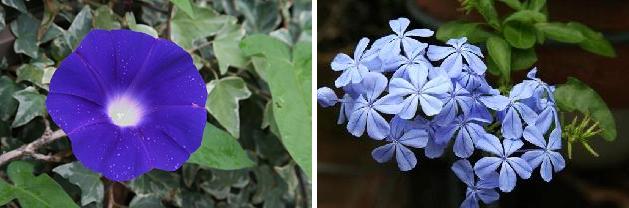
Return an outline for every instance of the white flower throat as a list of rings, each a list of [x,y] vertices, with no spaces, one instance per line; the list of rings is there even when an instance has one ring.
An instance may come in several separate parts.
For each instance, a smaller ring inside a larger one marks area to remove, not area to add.
[[[138,124],[142,115],[142,109],[137,103],[132,100],[128,99],[124,97],[120,97],[114,99],[110,101],[107,107],[107,113],[111,120],[115,125],[123,127],[134,126]]]

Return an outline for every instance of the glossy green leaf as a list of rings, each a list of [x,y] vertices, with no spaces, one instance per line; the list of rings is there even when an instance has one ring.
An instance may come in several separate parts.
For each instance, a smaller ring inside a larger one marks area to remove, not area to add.
[[[161,201],[161,197],[155,194],[139,194],[141,195],[136,195],[131,201],[129,205],[129,208],[165,208]]]
[[[4,181],[0,182],[0,194],[7,193],[9,189],[12,195],[12,197],[17,199],[22,208],[53,208],[64,207],[71,208],[78,207],[63,189],[60,185],[55,182],[51,177],[46,174],[42,174],[38,176],[33,176],[33,165],[24,161],[14,161],[9,164],[7,171],[9,178],[13,183],[13,187]],[[8,203],[10,197],[5,196],[0,196],[0,202]]]
[[[71,48],[75,49],[83,38],[92,28],[92,18],[93,20],[92,12],[89,6],[85,5],[82,9],[76,16],[68,29],[65,33],[65,38],[67,43]]]
[[[100,175],[91,171],[84,167],[81,163],[77,162],[72,162],[57,167],[53,169],[53,171],[70,181],[73,184],[77,185],[81,190],[81,205],[84,206],[93,202],[99,204],[103,201],[104,195],[104,187],[100,179]]]
[[[510,77],[511,55],[511,48],[504,39],[496,36],[491,36],[487,41],[487,45],[488,53],[491,58],[494,62],[500,71],[501,75],[504,77]]]
[[[533,47],[536,41],[535,29],[531,26],[525,23],[517,22],[510,22],[505,25],[503,30],[503,34],[505,38],[509,43],[512,46],[516,48],[525,49]]]
[[[18,10],[19,11],[23,13],[28,13],[28,11],[25,5],[24,0],[2,0],[2,2],[3,4]]]
[[[477,43],[484,42],[488,38],[490,34],[482,29],[479,23],[471,23],[459,21],[451,21],[453,22],[448,22],[444,24],[439,27],[436,33],[436,38],[442,41],[446,41],[450,39],[463,37],[467,37],[469,42],[473,43]]]
[[[599,125],[603,130],[601,134],[603,138],[609,141],[615,140],[617,135],[615,120],[611,112],[605,102],[595,90],[579,80],[573,77],[569,77],[566,83],[556,86],[555,97],[558,106],[562,111],[569,112],[577,111],[591,116],[593,120],[599,122]]]
[[[196,40],[208,37],[214,35],[224,27],[229,21],[233,17],[219,14],[211,8],[201,7],[194,7],[195,18],[193,18],[183,12],[178,12],[176,9],[170,22],[171,30],[171,39],[181,47],[187,50],[193,49],[193,42]]]
[[[580,47],[585,50],[593,53],[608,57],[615,57],[616,55],[615,51],[613,47],[609,41],[599,32],[595,31],[583,24],[576,22],[571,22],[566,25],[577,30],[581,32],[585,36],[585,40],[578,44]]]
[[[188,15],[193,18],[195,17],[192,4],[190,1],[191,0],[170,0],[177,8],[183,11]]]
[[[523,9],[522,2],[521,4],[520,0],[499,0],[504,3],[511,8],[516,10],[520,10]]]
[[[6,76],[2,76],[0,79],[0,120],[7,121],[10,117],[14,115],[18,105],[18,101],[13,98],[14,93],[19,90],[18,87],[13,80]]]
[[[305,71],[311,69],[303,64],[304,60],[296,57],[303,57],[308,56],[306,50],[302,49],[293,49],[301,52],[293,52],[294,56],[292,60],[288,46],[281,41],[270,36],[264,35],[254,35],[244,39],[241,43],[241,48],[246,55],[264,57],[266,61],[264,68],[266,75],[266,79],[270,87],[273,99],[273,108],[274,116],[280,132],[280,136],[284,145],[292,157],[309,176],[312,174],[311,169],[311,104],[309,96],[311,95],[309,85],[307,88],[299,81],[303,81],[303,76],[308,76]]]
[[[546,37],[560,42],[571,43],[578,43],[584,40],[585,38],[582,33],[578,30],[567,25],[562,23],[538,23],[534,25],[536,28],[544,33]]]
[[[30,82],[36,85],[41,86],[41,81],[44,73],[43,68],[41,68],[32,64],[25,64],[21,66],[16,70],[17,78],[16,82],[26,81]]]
[[[527,8],[534,11],[538,11],[542,10],[545,6],[546,4],[546,0],[529,0],[528,3]]]
[[[115,15],[111,9],[107,6],[103,5],[98,8],[98,9],[94,11],[93,24],[94,28],[104,29],[109,30],[116,29],[120,29],[121,27],[120,23],[117,21]]]
[[[37,29],[39,25],[39,21],[27,14],[20,14],[16,20],[11,23],[11,30],[16,37],[14,45],[14,49],[16,53],[21,53],[27,55],[31,57],[36,57],[38,48],[37,43]]]
[[[504,22],[516,21],[525,23],[546,22],[547,20],[547,16],[542,13],[537,11],[529,10],[521,10],[523,11],[518,11],[510,15],[505,18]]]
[[[149,35],[153,37],[158,38],[158,32],[153,28],[147,25],[141,24],[137,24],[134,17],[133,13],[128,12],[125,16],[125,18],[130,29],[137,32],[141,32]]]
[[[475,5],[477,9],[478,12],[482,15],[489,25],[496,29],[500,30],[500,23],[499,21],[497,12],[494,6],[494,0],[476,0],[476,4]]]
[[[209,94],[206,103],[206,108],[215,119],[234,137],[239,138],[240,134],[240,125],[239,108],[238,101],[249,98],[251,94],[244,81],[242,78],[230,76],[219,80],[212,80],[207,86]]]
[[[47,67],[43,69],[45,70],[44,71],[41,82],[43,84],[50,84],[51,79],[53,75],[56,70],[56,68],[54,67]]]
[[[45,106],[45,96],[38,93],[38,91],[33,87],[26,87],[28,88],[15,92],[12,97],[19,102],[17,113],[11,127],[18,127],[23,125],[27,123],[37,116],[42,116],[46,113]]]
[[[237,140],[226,132],[221,130],[209,123],[207,123],[204,132],[201,147],[195,152],[191,156],[188,162],[198,164],[202,166],[207,167],[225,170],[235,170],[253,166],[255,163],[249,159],[246,152],[240,145]]]
[[[248,63],[246,58],[241,51],[239,47],[240,40],[241,40],[245,33],[244,29],[238,24],[236,18],[229,18],[227,23],[225,27],[217,34],[213,42],[213,49],[217,60],[219,65],[219,69],[222,75],[227,71],[229,66],[241,68],[246,68]]]
[[[248,0],[241,0],[235,2],[238,10],[245,18],[245,23],[244,23],[246,30],[256,33],[268,33],[272,31],[277,28],[281,22],[281,17],[279,13],[280,9],[278,1],[270,1]]]
[[[514,70],[518,70],[531,69],[533,65],[537,62],[537,57],[534,48],[530,48],[528,49],[512,49],[511,54],[511,69]]]

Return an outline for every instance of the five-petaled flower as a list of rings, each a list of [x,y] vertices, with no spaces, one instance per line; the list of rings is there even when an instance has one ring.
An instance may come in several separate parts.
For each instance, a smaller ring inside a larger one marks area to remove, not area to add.
[[[341,75],[336,79],[335,84],[336,87],[341,87],[345,86],[349,84],[353,84],[360,83],[366,74],[369,70],[365,64],[370,60],[376,57],[377,53],[365,53],[367,47],[370,40],[366,38],[362,38],[359,42],[355,50],[353,59],[347,55],[343,53],[337,54],[331,64],[331,68],[335,71],[343,71]]]
[[[367,127],[368,136],[374,139],[383,139],[388,135],[390,126],[386,120],[382,117],[378,111],[385,113],[394,114],[392,110],[399,101],[396,97],[385,97],[378,99],[378,98],[385,89],[387,85],[387,79],[382,74],[374,72],[368,72],[361,83],[364,90],[354,101],[353,106],[353,111],[348,121],[347,130],[353,135],[358,137],[362,135]]]
[[[565,166],[565,159],[556,151],[561,149],[561,129],[553,129],[550,134],[548,143],[544,138],[543,133],[539,131],[537,127],[533,126],[527,126],[524,131],[523,136],[525,140],[540,148],[541,149],[530,150],[526,152],[521,157],[528,162],[532,168],[536,168],[541,165],[540,170],[540,174],[543,179],[548,182],[552,179],[552,172],[560,172]]]
[[[415,115],[419,106],[426,115],[430,116],[438,114],[443,106],[443,101],[439,97],[445,94],[451,88],[450,80],[444,76],[436,76],[429,80],[429,71],[416,68],[410,68],[407,70],[409,80],[398,78],[392,78],[389,88],[389,94],[385,97],[405,97],[401,103],[397,107],[396,113],[403,119],[412,119]]]
[[[398,166],[401,171],[407,171],[412,169],[416,166],[417,162],[415,155],[408,147],[421,148],[425,147],[428,141],[428,133],[423,129],[418,129],[408,128],[410,124],[410,121],[402,119],[396,116],[391,120],[389,136],[385,140],[389,143],[372,150],[372,157],[381,164],[388,161],[395,155]]]
[[[486,66],[480,58],[484,57],[479,48],[473,45],[467,43],[467,37],[463,37],[459,39],[452,39],[447,41],[446,44],[450,45],[451,47],[436,46],[432,45],[428,47],[427,55],[430,60],[435,61],[445,59],[440,67],[447,71],[449,76],[452,78],[458,78],[460,75],[463,68],[463,58],[466,61],[468,66],[477,74],[484,74],[487,68]]]
[[[410,22],[407,18],[397,18],[399,19],[389,21],[390,28],[392,29],[395,34],[392,34],[381,38],[375,41],[373,47],[379,49],[379,57],[383,60],[390,60],[394,58],[396,54],[400,54],[402,47],[407,48],[413,48],[417,46],[420,42],[410,37],[430,37],[435,33],[431,30],[427,29],[414,29],[406,32],[407,27],[409,26]]]
[[[457,161],[452,165],[451,169],[460,180],[467,185],[466,194],[465,200],[461,203],[460,208],[478,208],[479,206],[478,202],[480,198],[483,203],[488,204],[493,202],[499,199],[499,193],[495,190],[498,186],[499,182],[499,178],[498,174],[494,172],[476,182],[475,181],[476,176],[474,175],[474,171],[469,161],[464,159],[462,159]]]
[[[524,83],[520,83],[515,85],[510,92],[509,97],[510,102],[505,110],[499,112],[499,114],[502,118],[502,126],[501,131],[504,137],[510,139],[520,139],[522,135],[523,128],[522,119],[529,125],[534,125],[538,114],[534,111],[528,106],[521,101],[528,98],[532,96],[534,91],[530,87],[530,86]]]
[[[474,169],[477,175],[481,178],[485,178],[491,176],[500,166],[499,177],[499,187],[501,191],[506,192],[512,191],[516,184],[517,178],[516,173],[523,179],[527,179],[531,176],[532,168],[524,159],[517,157],[510,157],[513,153],[521,148],[524,144],[521,140],[505,139],[501,143],[498,138],[490,134],[486,134],[485,139],[478,140],[477,147],[485,151],[497,155],[494,157],[484,157],[477,161],[474,166]]]

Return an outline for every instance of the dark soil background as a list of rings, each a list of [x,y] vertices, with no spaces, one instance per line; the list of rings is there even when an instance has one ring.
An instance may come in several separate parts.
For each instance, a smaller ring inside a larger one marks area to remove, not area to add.
[[[592,144],[601,156],[597,158],[590,155],[579,145],[575,146],[573,159],[568,161],[566,152],[562,153],[567,161],[567,168],[555,175],[549,184],[540,179],[538,168],[531,180],[519,180],[515,190],[511,193],[501,194],[500,202],[487,207],[629,207],[629,128],[629,44],[629,1],[619,0],[576,0],[572,1],[549,1],[550,21],[578,21],[604,33],[612,41],[618,56],[614,58],[606,58],[586,52],[576,46],[559,44],[550,42],[536,49],[538,60],[537,66],[542,79],[552,84],[565,82],[567,76],[574,76],[596,89],[613,111],[618,129],[618,138],[612,143],[596,137]],[[379,165],[372,159],[369,152],[380,144],[366,137],[356,139],[347,133],[344,126],[336,125],[338,108],[325,109],[318,107],[318,206],[325,207],[457,207],[464,198],[464,185],[449,171],[453,158],[430,160],[424,157],[422,151],[416,151],[419,165],[411,171],[402,174],[393,163]],[[400,17],[408,17],[411,21],[411,28],[436,28],[439,23],[457,19],[480,20],[479,15],[474,13],[466,15],[458,9],[460,4],[455,0],[384,0],[378,1],[339,0],[318,2],[318,74],[317,87],[332,86],[338,74],[330,70],[329,63],[338,52],[351,53],[360,38],[364,36],[373,40],[389,33],[388,20]],[[513,74],[513,80],[520,80],[525,77],[525,70]],[[499,5],[499,11],[507,11]]]

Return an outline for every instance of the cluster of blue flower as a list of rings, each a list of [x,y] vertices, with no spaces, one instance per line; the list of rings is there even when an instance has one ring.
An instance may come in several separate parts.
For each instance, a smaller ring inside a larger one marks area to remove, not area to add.
[[[358,138],[366,131],[370,138],[387,143],[373,150],[372,157],[379,163],[387,162],[394,157],[401,171],[409,171],[417,165],[417,158],[411,148],[423,148],[426,158],[439,158],[454,137],[453,152],[460,160],[455,162],[452,167],[453,172],[468,186],[466,198],[460,207],[478,207],[478,200],[490,203],[500,198],[496,188],[503,192],[511,192],[516,185],[517,177],[528,179],[535,168],[540,167],[541,178],[550,182],[553,173],[564,169],[565,161],[558,151],[561,147],[561,129],[553,97],[554,88],[537,78],[535,68],[528,73],[528,79],[514,86],[507,96],[500,95],[499,91],[491,87],[485,78],[486,65],[482,61],[483,55],[480,48],[467,43],[466,37],[446,41],[447,47],[425,44],[413,38],[432,36],[434,32],[427,29],[406,30],[410,22],[405,17],[389,21],[393,34],[377,39],[368,49],[369,39],[362,38],[355,49],[353,58],[345,54],[338,54],[331,63],[331,68],[342,73],[335,82],[335,86],[343,90],[344,94],[340,99],[332,89],[325,87],[317,89],[318,103],[325,108],[340,104],[339,124],[347,123],[347,130]],[[468,161],[476,149],[484,151],[473,166]],[[500,125],[500,131],[490,128]],[[524,141],[528,142],[526,150]]]

